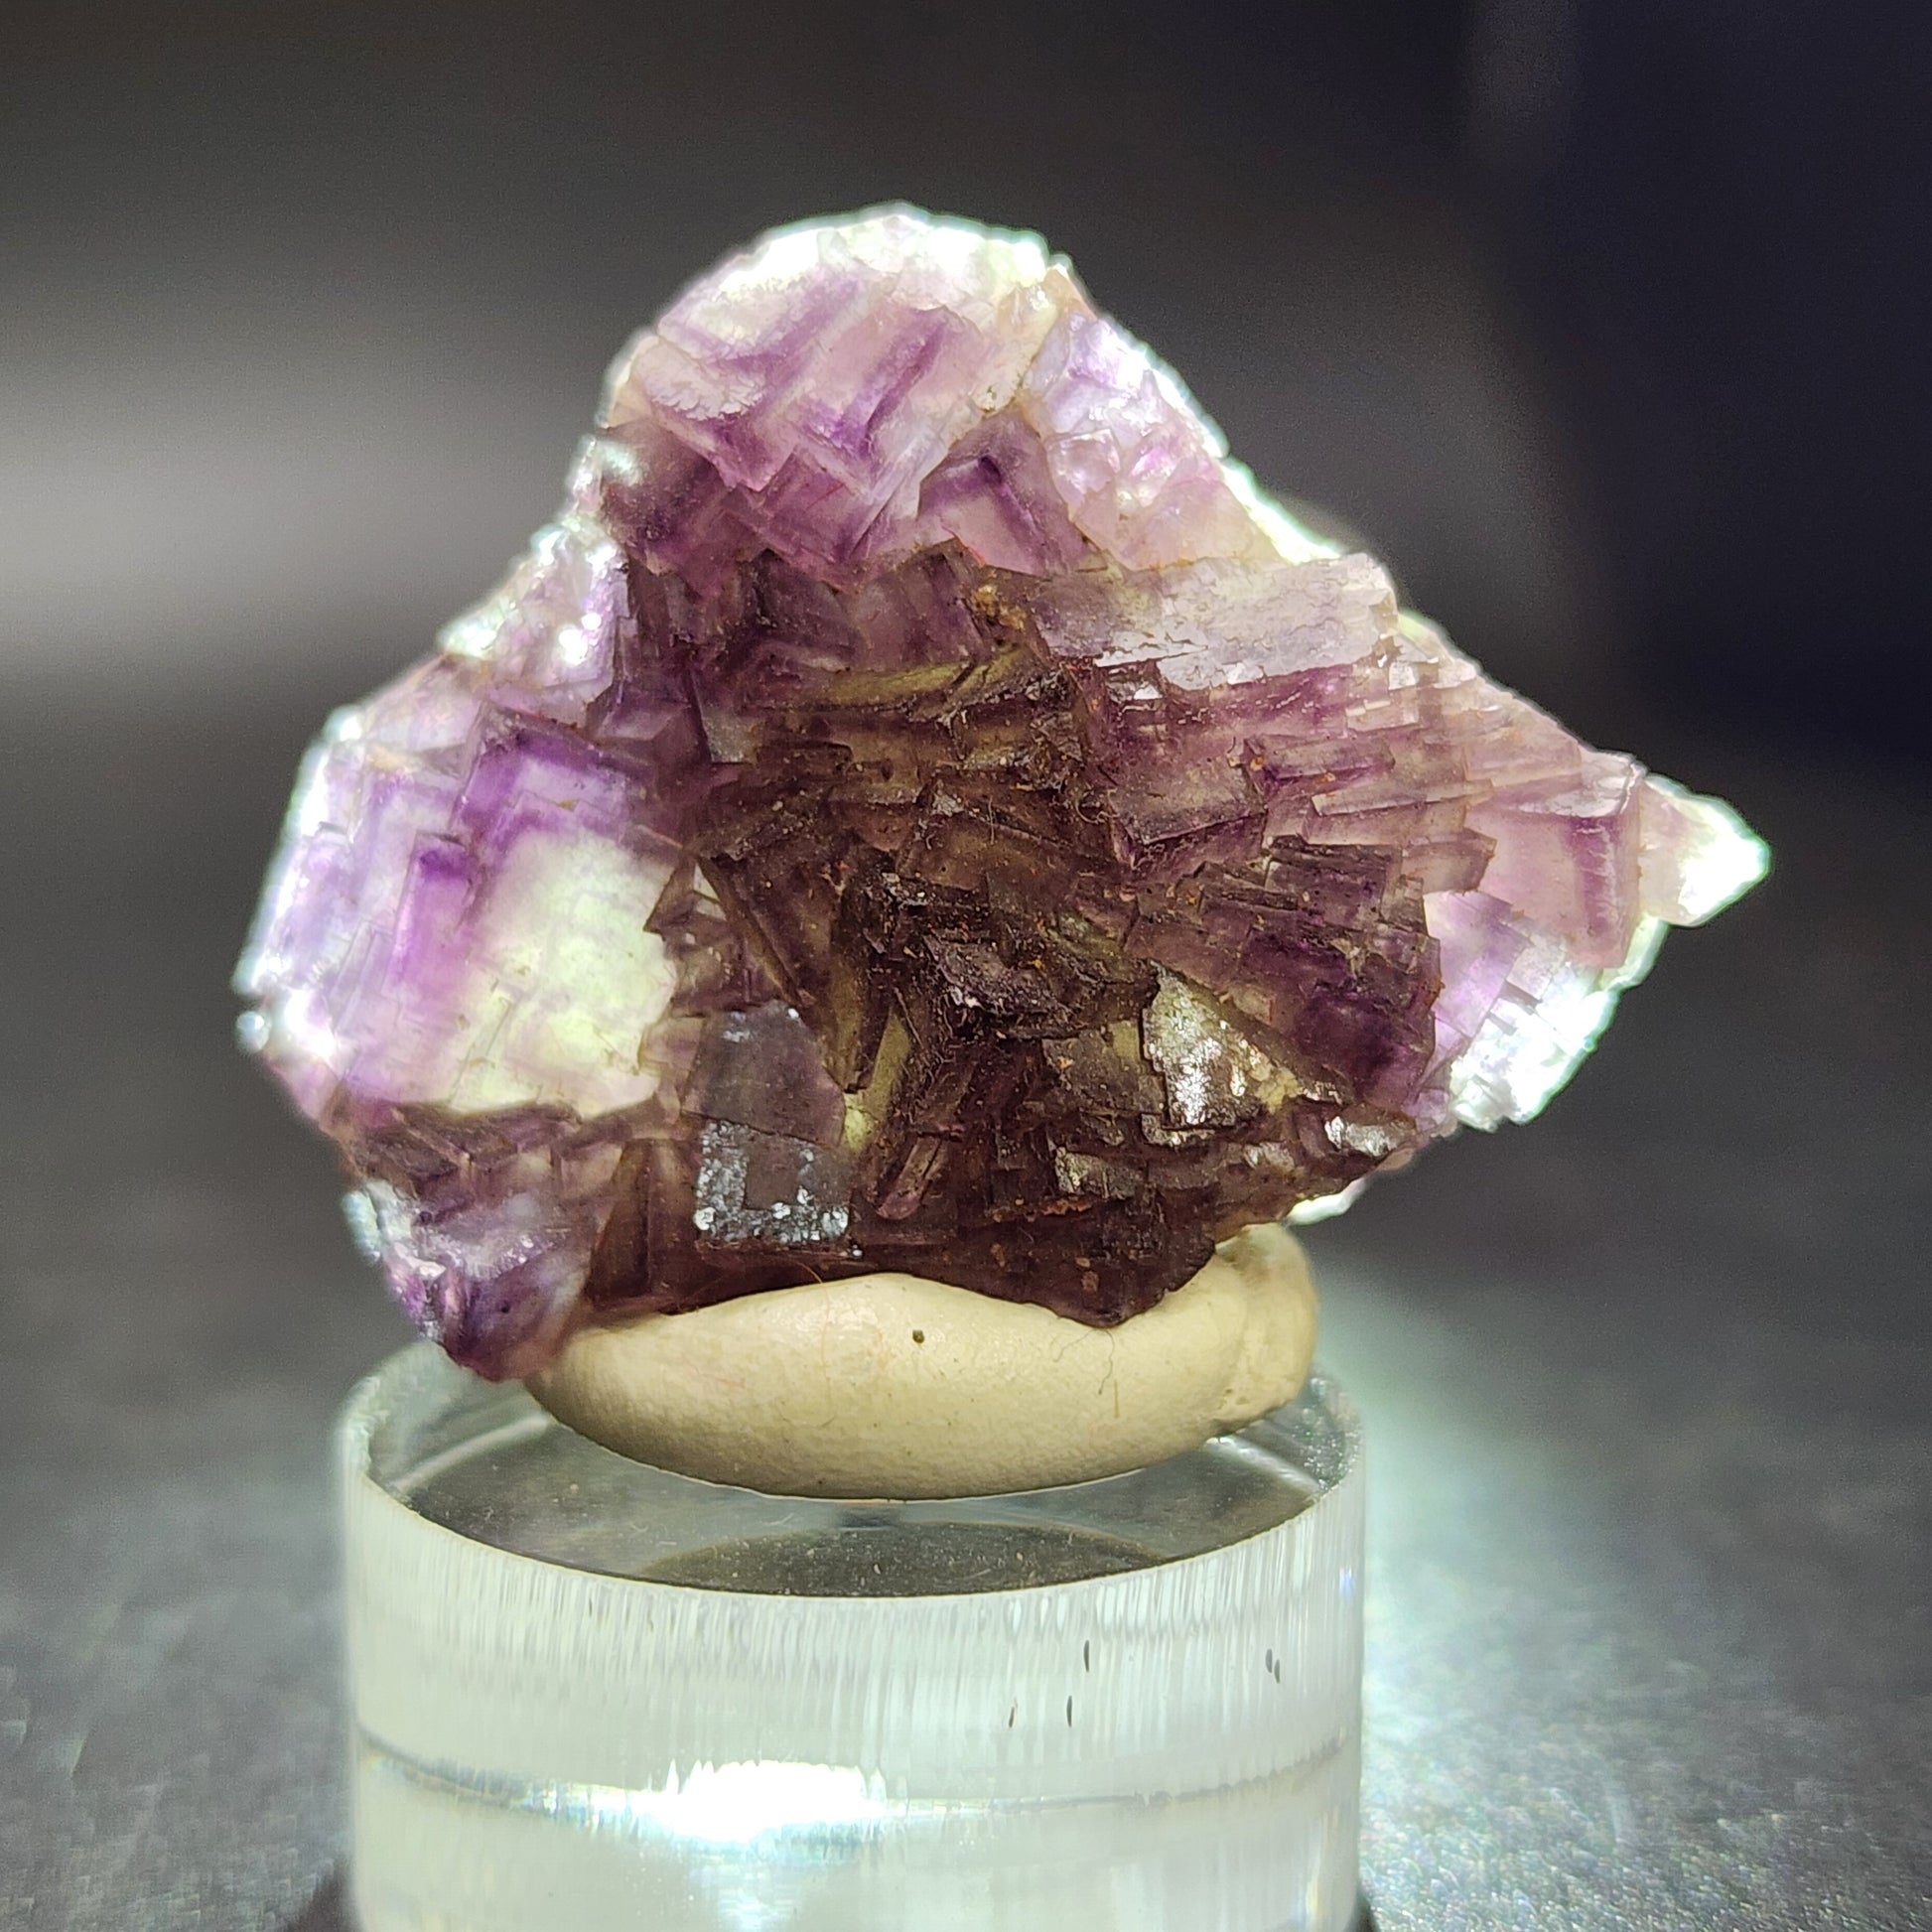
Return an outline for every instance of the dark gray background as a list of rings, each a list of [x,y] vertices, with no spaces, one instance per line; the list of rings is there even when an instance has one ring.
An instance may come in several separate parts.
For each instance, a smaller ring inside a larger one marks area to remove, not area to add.
[[[1467,647],[1590,734],[1736,800],[1779,850],[1772,882],[1709,931],[1676,937],[1589,1069],[1534,1129],[1461,1139],[1316,1236],[1330,1358],[1368,1407],[1374,1465],[1366,1882],[1387,1932],[1468,1927],[1849,1928],[1932,1925],[1927,1215],[1932,849],[1917,589],[1932,454],[1925,297],[1931,61],[1923,9],[1591,0],[1157,7],[161,7],[43,8],[0,26],[0,1924],[340,1928],[339,1704],[325,1434],[342,1393],[403,1332],[340,1229],[331,1164],[231,1048],[225,983],[299,749],[326,711],[418,651],[548,511],[607,356],[687,275],[769,221],[895,196],[1045,230],[1108,306],[1174,359],[1265,481],[1328,504],[1368,534]]]

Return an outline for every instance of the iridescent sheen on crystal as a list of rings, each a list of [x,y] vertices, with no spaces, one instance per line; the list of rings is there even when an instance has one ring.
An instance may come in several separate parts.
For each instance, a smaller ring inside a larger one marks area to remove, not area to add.
[[[1329,1204],[1456,1125],[1528,1119],[1571,1074],[1670,924],[1705,919],[1760,876],[1765,852],[1729,810],[1585,746],[1403,610],[1381,565],[1318,540],[1259,494],[1174,376],[1105,316],[1038,241],[896,209],[772,235],[698,282],[621,355],[560,512],[494,595],[444,632],[440,653],[333,722],[307,763],[238,984],[253,1004],[243,1033],[348,1159],[354,1218],[408,1311],[457,1358],[490,1375],[529,1373],[579,1324],[827,1277],[897,1267],[1105,1324],[1151,1307],[1241,1225]]]

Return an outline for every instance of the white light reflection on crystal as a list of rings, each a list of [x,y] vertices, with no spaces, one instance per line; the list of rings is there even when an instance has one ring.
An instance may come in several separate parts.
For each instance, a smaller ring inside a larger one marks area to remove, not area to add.
[[[1678,875],[1672,914],[1691,924],[1701,924],[1731,903],[1766,876],[1770,863],[1769,848],[1725,800],[1691,794],[1675,782],[1652,775],[1648,782],[1672,801],[1688,834],[1677,857]]]
[[[371,1181],[345,1193],[342,1199],[342,1209],[353,1243],[359,1255],[369,1266],[380,1266],[383,1259],[383,1245],[380,1214],[373,1194],[377,1188],[393,1195],[394,1190],[379,1181]]]
[[[1506,1120],[1520,1124],[1534,1118],[1567,1081],[1590,1051],[1613,1016],[1619,993],[1640,981],[1653,963],[1665,931],[1664,921],[1649,916],[1639,920],[1623,962],[1604,973],[1582,968],[1564,958],[1553,944],[1543,949],[1555,957],[1512,970],[1510,991],[1496,1003],[1468,1046],[1449,1066],[1449,1091],[1454,1113],[1464,1124],[1487,1130]]]
[[[1290,1226],[1305,1226],[1332,1218],[1346,1211],[1365,1189],[1368,1177],[1364,1176],[1332,1193],[1308,1199],[1295,1206],[1286,1217]]]

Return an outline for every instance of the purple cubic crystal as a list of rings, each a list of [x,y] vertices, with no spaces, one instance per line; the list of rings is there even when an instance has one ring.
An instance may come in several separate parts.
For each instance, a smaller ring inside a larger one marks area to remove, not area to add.
[[[778,232],[702,278],[621,355],[560,512],[492,598],[444,632],[440,653],[333,722],[307,762],[240,976],[245,1037],[343,1151],[357,1183],[350,1210],[410,1315],[457,1359],[495,1377],[539,1368],[578,1324],[894,1267],[1105,1324],[1151,1307],[1241,1225],[1328,1207],[1457,1125],[1529,1119],[1575,1069],[1670,924],[1704,920],[1761,876],[1765,850],[1728,809],[1583,745],[1402,609],[1380,564],[1315,538],[1259,493],[1172,373],[1105,316],[1037,240],[897,209]]]

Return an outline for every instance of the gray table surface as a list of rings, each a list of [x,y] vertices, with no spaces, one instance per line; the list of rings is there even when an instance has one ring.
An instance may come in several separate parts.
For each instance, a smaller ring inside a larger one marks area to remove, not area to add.
[[[1926,1091],[1931,1076],[1932,808],[1893,782],[1680,751],[1679,774],[1736,795],[1780,848],[1781,870],[1752,902],[1706,932],[1675,938],[1590,1068],[1536,1127],[1452,1143],[1312,1239],[1325,1292],[1326,1355],[1367,1409],[1373,1465],[1364,1882],[1383,1932],[1478,1927],[1841,1928],[1932,1926],[1932,1653],[1926,1604],[1932,1471]],[[297,709],[189,722],[164,701],[117,719],[46,689],[8,693],[0,770],[0,1924],[37,1927],[344,1927],[336,1562],[324,1450],[333,1411],[353,1378],[402,1336],[335,1217],[333,1168],[230,1047],[226,977],[300,736]]]

